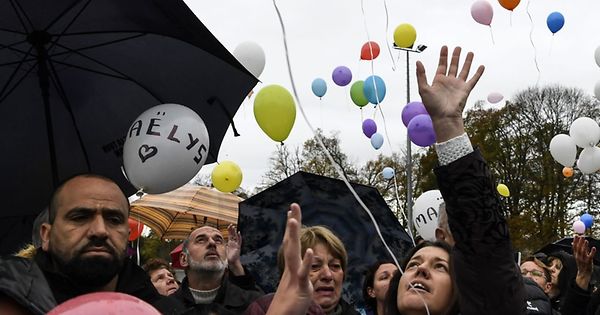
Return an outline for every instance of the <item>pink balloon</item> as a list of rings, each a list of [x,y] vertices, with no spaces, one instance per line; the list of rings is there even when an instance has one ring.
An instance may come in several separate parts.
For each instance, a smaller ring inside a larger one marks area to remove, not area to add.
[[[480,0],[473,3],[471,7],[471,14],[474,20],[479,23],[485,25],[490,25],[492,21],[493,15],[493,9],[490,3],[484,0]]]
[[[585,224],[581,221],[580,220],[573,223],[573,228],[575,232],[575,233],[580,234],[584,234],[586,229]]]
[[[487,98],[488,102],[492,104],[495,104],[503,100],[503,95],[497,92],[493,92],[489,94]]]
[[[80,314],[93,315],[103,315],[107,314],[122,315],[159,315],[160,313],[153,306],[138,298],[130,295],[114,292],[97,292],[83,295],[73,298],[62,303],[48,313],[50,315],[76,315]]]

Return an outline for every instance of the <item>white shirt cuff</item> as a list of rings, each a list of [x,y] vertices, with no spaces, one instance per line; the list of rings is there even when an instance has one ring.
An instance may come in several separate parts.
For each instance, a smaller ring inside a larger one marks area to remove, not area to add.
[[[461,135],[444,142],[435,144],[435,149],[437,153],[438,159],[441,166],[449,164],[470,153],[474,151],[471,143],[469,138],[465,132]]]

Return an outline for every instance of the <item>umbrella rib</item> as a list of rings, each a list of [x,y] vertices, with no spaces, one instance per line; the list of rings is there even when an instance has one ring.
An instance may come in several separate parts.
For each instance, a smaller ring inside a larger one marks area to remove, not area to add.
[[[16,74],[24,63],[26,58],[30,55],[31,51],[33,48],[33,46],[30,46],[30,47],[27,53],[26,53],[18,64],[13,71],[7,80],[2,89],[0,92],[0,96],[4,94],[10,83],[15,76]],[[30,68],[33,69],[33,68],[34,67]]]
[[[17,52],[18,53],[25,54],[25,51],[12,47],[13,46],[21,44],[26,42],[26,40],[22,40],[22,41],[15,42],[7,45],[3,44],[0,44],[1,48],[2,49],[6,49]],[[29,51],[31,51],[30,49]]]
[[[53,62],[62,65],[69,67],[70,67],[97,74],[115,78],[124,80],[129,81],[131,81],[131,79],[113,74],[104,72],[84,67],[69,63],[54,60]]]
[[[2,103],[19,85],[31,72],[35,67],[37,63],[36,61],[36,64],[32,65],[19,80],[15,83],[11,89],[7,91],[5,95],[3,97],[0,93],[0,103]]]
[[[65,8],[61,13],[57,15],[55,19],[50,22],[45,28],[44,30],[46,31],[52,27],[55,23],[69,11],[72,10],[79,1],[74,1],[72,5]],[[73,18],[67,25],[63,31],[60,33],[64,33],[75,21],[87,7],[91,1],[92,0],[88,0],[83,6],[81,9]],[[53,47],[52,46],[47,49],[49,50]]]
[[[130,77],[123,73],[104,63],[78,51],[72,49],[63,45],[57,43],[57,45],[74,53],[82,57],[98,64],[105,67],[110,70],[121,75],[128,80],[136,84],[151,95],[153,97],[160,103],[164,103],[165,102],[146,87],[139,82]]]
[[[226,108],[222,101],[216,97],[212,97],[207,100],[208,103],[212,105],[213,103],[217,102],[229,120],[232,127],[233,133],[234,131],[234,136],[237,137],[241,135],[238,133],[233,120],[233,117]]]
[[[4,31],[6,32],[18,34],[22,35],[26,35],[28,33],[24,32],[10,29],[0,27],[0,31]]]
[[[147,35],[147,33],[141,33],[130,36],[118,39],[105,42],[104,43],[96,44],[76,49],[70,49],[73,51],[81,51],[100,47],[110,45],[116,43],[133,39],[139,37]],[[71,51],[62,51],[64,52],[55,53],[48,55],[51,57],[55,57],[71,53]],[[56,40],[52,42],[62,48],[66,48],[62,46],[61,46]]]
[[[87,167],[88,171],[91,172],[91,167],[87,150],[85,148],[81,134],[77,124],[75,118],[72,108],[62,84],[54,66],[54,62],[49,58],[49,62],[51,70],[51,78],[53,83],[57,89],[62,100],[70,116],[82,151]]]
[[[33,26],[30,20],[25,11],[19,4],[18,1],[15,1],[11,0],[10,3],[13,8],[13,9],[25,31],[27,31],[27,27],[21,16],[21,14],[23,15],[29,24],[29,25],[33,30]]]
[[[177,211],[174,217],[169,224],[165,230],[165,233],[164,231],[163,235],[167,233],[171,227],[175,222],[180,213],[178,212]]]

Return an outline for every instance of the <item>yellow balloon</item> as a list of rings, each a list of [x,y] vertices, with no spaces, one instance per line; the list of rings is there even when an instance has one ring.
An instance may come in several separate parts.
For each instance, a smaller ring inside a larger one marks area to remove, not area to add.
[[[286,139],[289,135],[294,124],[296,116],[296,110],[295,103],[291,94],[283,87],[279,85],[270,85],[261,89],[256,95],[254,103],[254,112],[255,118],[261,129],[273,140],[280,142]]]
[[[232,192],[236,190],[240,185],[242,180],[242,172],[239,166],[235,163],[231,161],[223,161],[218,164],[213,170],[211,175],[211,179],[214,187],[218,190],[222,192]]]
[[[498,184],[497,186],[497,190],[500,195],[504,197],[508,197],[510,196],[510,192],[508,187],[504,184]]]
[[[405,23],[397,26],[394,32],[394,42],[398,47],[403,48],[411,48],[416,40],[416,30],[411,24]]]

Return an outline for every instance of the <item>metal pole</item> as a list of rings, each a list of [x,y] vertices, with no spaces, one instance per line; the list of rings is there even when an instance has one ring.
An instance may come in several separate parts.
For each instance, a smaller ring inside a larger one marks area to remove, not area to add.
[[[412,236],[413,227],[412,220],[412,164],[411,141],[407,133],[407,151],[406,161],[407,169],[406,173],[407,177],[407,184],[406,188],[407,192],[407,206],[408,228]],[[410,53],[407,49],[406,54],[406,80],[407,100],[407,104],[410,103],[410,71],[409,64],[410,66],[409,55]]]

